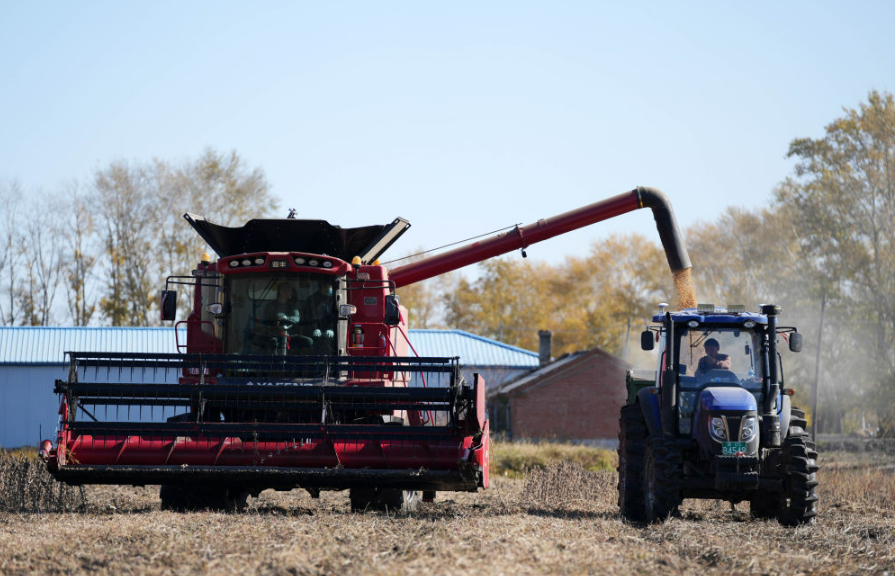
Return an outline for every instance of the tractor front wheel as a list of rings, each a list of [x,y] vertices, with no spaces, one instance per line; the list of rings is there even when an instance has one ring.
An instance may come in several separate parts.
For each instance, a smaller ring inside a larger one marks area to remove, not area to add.
[[[783,448],[784,484],[785,489],[778,512],[778,518],[781,524],[793,526],[803,524],[814,524],[818,499],[816,492],[817,485],[816,474],[818,470],[816,449],[808,434],[800,432],[794,434],[790,433],[784,442]]]
[[[759,519],[770,519],[778,517],[779,511],[782,505],[782,495],[778,493],[755,492],[750,499],[750,512],[753,517]]]
[[[676,514],[681,503],[680,488],[680,481],[682,473],[682,457],[672,438],[665,434],[661,434],[647,438],[644,461],[643,480],[643,518],[646,522],[661,521],[665,520],[668,516]]]

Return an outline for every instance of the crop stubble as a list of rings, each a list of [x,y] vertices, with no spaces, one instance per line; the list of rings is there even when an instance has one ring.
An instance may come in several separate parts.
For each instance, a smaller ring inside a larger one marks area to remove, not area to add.
[[[413,514],[349,513],[346,493],[324,493],[317,501],[300,491],[288,493],[265,492],[242,514],[203,512],[183,514],[159,511],[157,488],[86,487],[86,507],[80,512],[46,513],[0,512],[0,574],[54,573],[139,574],[397,574],[425,574],[476,570],[491,574],[681,573],[686,574],[741,573],[772,574],[815,573],[880,573],[895,566],[895,479],[887,468],[837,467],[821,472],[822,503],[817,526],[792,529],[771,522],[750,520],[745,503],[732,512],[728,503],[687,501],[679,518],[648,527],[625,524],[617,515],[614,473],[588,472],[576,464],[564,463],[533,471],[524,481],[497,477],[491,490],[477,494],[443,494],[434,505],[425,505]]]

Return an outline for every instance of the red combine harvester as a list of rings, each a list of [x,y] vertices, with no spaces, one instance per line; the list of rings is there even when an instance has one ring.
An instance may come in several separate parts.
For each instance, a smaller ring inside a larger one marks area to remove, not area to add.
[[[169,276],[161,298],[162,320],[175,320],[177,283],[193,287],[192,313],[174,327],[180,354],[70,352],[69,378],[55,382],[61,402],[57,445],[45,440],[40,449],[53,476],[69,484],[159,484],[164,509],[213,508],[236,509],[265,489],[290,490],[299,486],[316,496],[320,490],[350,489],[351,508],[408,509],[420,499],[432,501],[437,490],[474,491],[489,484],[489,431],[485,407],[485,382],[476,374],[471,384],[461,379],[459,359],[408,356],[407,312],[398,302],[395,289],[477,262],[533,244],[566,232],[644,207],[652,208],[671,268],[677,272],[691,267],[669,204],[662,193],[648,188],[639,189],[432,257],[390,270],[378,264],[378,259],[411,225],[400,217],[389,225],[344,229],[319,220],[278,219],[252,220],[239,229],[220,226],[188,213],[184,217],[219,256],[215,263],[205,256],[189,277]]]

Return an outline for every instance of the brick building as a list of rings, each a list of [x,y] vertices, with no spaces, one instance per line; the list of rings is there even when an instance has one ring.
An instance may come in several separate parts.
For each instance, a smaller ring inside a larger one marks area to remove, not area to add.
[[[625,375],[630,365],[597,347],[590,350],[563,356],[538,368],[523,376],[505,383],[489,394],[489,408],[493,433],[504,433],[515,439],[554,439],[610,446],[617,444],[619,410],[626,398]]]

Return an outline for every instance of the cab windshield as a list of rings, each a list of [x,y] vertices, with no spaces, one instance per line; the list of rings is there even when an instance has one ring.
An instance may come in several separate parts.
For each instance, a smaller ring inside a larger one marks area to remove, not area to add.
[[[331,277],[307,274],[231,277],[229,284],[230,309],[228,319],[226,349],[227,353],[278,355],[327,355],[336,353],[335,337],[337,317],[335,311],[335,279]]]
[[[704,327],[696,330],[689,330],[679,333],[677,360],[681,387],[700,386],[708,382],[739,384],[750,389],[761,387],[761,373],[758,352],[760,345],[757,335],[752,332],[737,329]]]

